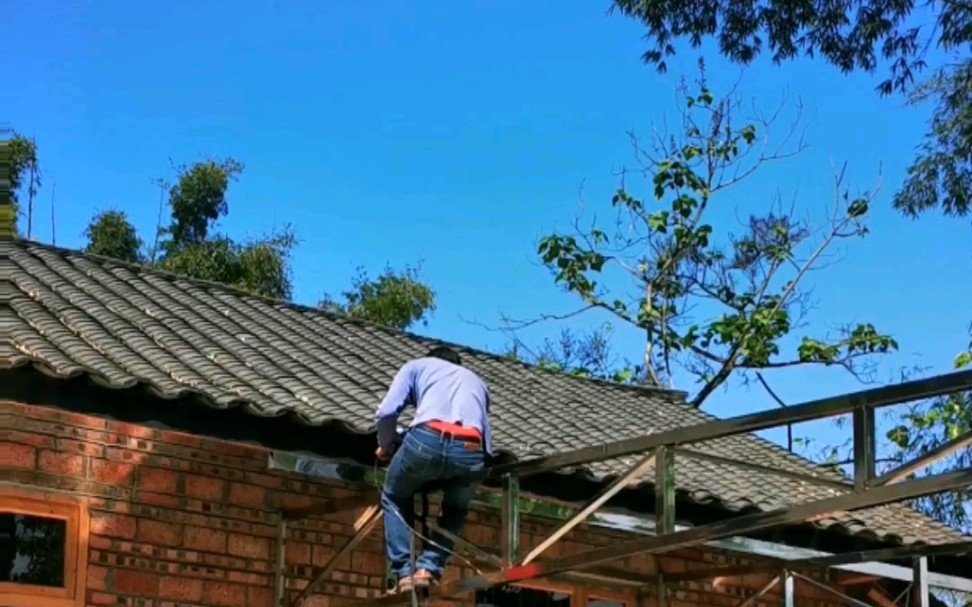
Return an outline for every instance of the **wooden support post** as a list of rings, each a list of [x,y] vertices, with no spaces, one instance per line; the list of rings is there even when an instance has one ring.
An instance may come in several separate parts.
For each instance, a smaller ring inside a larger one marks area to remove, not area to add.
[[[274,599],[273,603],[274,607],[286,607],[286,550],[287,520],[281,515],[277,528],[277,539],[275,556],[274,589]]]
[[[353,549],[364,540],[371,531],[382,518],[383,513],[379,505],[374,505],[367,508],[354,524],[355,534],[324,566],[314,579],[310,581],[290,605],[290,607],[298,607],[312,594],[319,588],[344,557],[349,557]]]
[[[911,607],[929,607],[930,601],[928,579],[928,570],[927,557],[918,557],[913,562],[913,577],[911,599],[910,603]]]
[[[655,502],[656,534],[661,535],[675,532],[675,485],[674,452],[668,446],[660,446],[655,451]]]
[[[864,405],[855,409],[853,413],[854,468],[854,485],[855,491],[863,491],[870,486],[876,474],[875,457],[875,408]]]
[[[503,487],[501,507],[501,534],[501,555],[503,566],[508,567],[516,563],[519,558],[520,521],[519,516],[519,482],[517,478],[507,474],[503,479]]]

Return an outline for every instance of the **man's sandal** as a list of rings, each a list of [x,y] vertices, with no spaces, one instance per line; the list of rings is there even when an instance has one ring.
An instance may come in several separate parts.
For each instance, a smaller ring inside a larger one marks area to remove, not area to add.
[[[396,588],[397,593],[411,592],[416,585],[413,576],[407,576],[405,577],[399,578]]]
[[[437,581],[433,575],[426,570],[419,569],[412,577],[412,582],[415,588],[426,588],[436,583]]]

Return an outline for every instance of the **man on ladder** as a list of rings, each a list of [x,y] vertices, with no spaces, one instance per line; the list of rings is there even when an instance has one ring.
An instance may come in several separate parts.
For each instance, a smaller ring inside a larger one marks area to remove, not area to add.
[[[489,420],[489,392],[486,384],[479,376],[462,366],[460,356],[451,348],[437,347],[424,357],[407,362],[398,372],[377,412],[378,449],[375,454],[380,461],[390,461],[381,497],[384,519],[387,557],[392,570],[398,577],[398,592],[431,586],[440,579],[452,548],[452,542],[442,534],[434,533],[416,559],[410,553],[411,536],[414,526],[414,496],[431,483],[444,492],[438,526],[454,535],[460,536],[475,489],[475,483],[467,480],[467,476],[484,468],[486,456],[492,454]],[[408,404],[417,407],[413,421],[401,444],[396,450],[398,417]]]

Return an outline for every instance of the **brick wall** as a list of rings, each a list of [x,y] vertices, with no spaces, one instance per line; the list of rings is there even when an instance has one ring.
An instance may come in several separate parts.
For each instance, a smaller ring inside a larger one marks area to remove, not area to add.
[[[272,607],[277,506],[301,506],[316,498],[352,495],[353,488],[267,471],[267,453],[264,449],[12,403],[0,403],[0,506],[11,488],[52,490],[84,499],[91,519],[84,604],[88,606],[163,607]],[[323,565],[353,534],[352,524],[359,511],[291,525],[286,553],[290,593],[297,592],[312,576],[312,567]],[[382,587],[385,568],[380,526],[342,564],[306,607],[320,607],[335,603],[334,597],[365,596]],[[766,575],[730,580],[714,588],[710,583],[693,583],[676,590],[670,600],[671,606],[735,605],[770,578]],[[500,529],[496,511],[472,512],[465,536],[485,549],[498,552]],[[562,555],[618,541],[623,535],[584,527],[550,549],[546,556]],[[723,555],[688,550],[660,559],[668,571],[731,562]],[[529,548],[552,530],[549,522],[525,519],[521,544]],[[611,566],[648,574],[654,572],[655,560],[644,555]],[[798,605],[827,605],[826,596],[800,586]],[[590,591],[592,597],[626,599],[629,607],[635,607],[638,597],[605,589]],[[779,587],[759,604],[782,605]],[[473,573],[453,566],[448,576]],[[641,597],[640,606],[654,606],[653,597]],[[584,592],[550,583],[538,586]]]

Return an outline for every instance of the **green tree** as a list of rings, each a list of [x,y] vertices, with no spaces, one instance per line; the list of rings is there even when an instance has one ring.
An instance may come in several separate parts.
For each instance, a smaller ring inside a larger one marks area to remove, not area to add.
[[[144,261],[141,251],[142,243],[135,228],[128,219],[124,212],[111,210],[99,213],[91,220],[85,231],[87,242],[85,252],[121,260],[132,263],[140,263]]]
[[[102,212],[93,218],[85,232],[87,243],[85,251],[130,262],[150,264],[175,274],[231,286],[274,299],[289,299],[293,290],[288,259],[297,239],[289,227],[261,238],[241,241],[216,233],[216,222],[230,212],[227,197],[229,186],[243,172],[243,164],[233,159],[219,161],[207,160],[179,168],[176,184],[168,188],[169,223],[157,231],[161,241],[161,254],[156,260],[142,252],[143,241],[125,214],[117,211]],[[390,268],[373,280],[361,269],[340,303],[329,298],[322,305],[333,311],[402,329],[424,320],[435,308],[435,292],[420,280],[418,270],[408,267],[399,273]]]
[[[822,59],[845,73],[857,70],[873,73],[880,68],[887,70],[877,87],[882,96],[896,92],[907,95],[912,103],[931,103],[934,109],[928,130],[893,201],[895,208],[914,219],[931,210],[962,218],[969,216],[972,187],[972,8],[968,2],[942,0],[918,3],[907,1],[868,0],[852,3],[830,0],[810,4],[791,0],[768,0],[748,2],[729,0],[705,0],[701,3],[682,0],[614,0],[614,7],[645,25],[651,46],[643,58],[664,72],[666,58],[675,54],[677,38],[688,39],[694,48],[707,38],[717,38],[721,53],[734,62],[747,64],[766,51],[778,65],[801,54]],[[959,394],[911,406],[890,429],[889,437],[896,450],[893,458],[902,459],[927,453],[968,432],[972,423],[972,395]],[[954,492],[920,501],[918,506],[944,522],[969,529],[969,492]],[[925,68],[929,49],[936,47],[947,56],[922,82],[915,76]],[[971,464],[972,456],[967,448],[956,451],[942,466]],[[955,359],[958,368],[972,363],[972,343],[968,351]]]
[[[172,250],[161,257],[158,266],[162,269],[192,278],[228,285],[270,298],[288,300],[292,291],[289,268],[289,255],[296,241],[293,232],[288,229],[263,238],[241,243],[224,236],[217,236]]]
[[[340,302],[328,295],[318,304],[322,309],[402,330],[408,329],[416,323],[427,324],[428,316],[436,310],[435,298],[437,293],[420,279],[420,269],[408,266],[399,272],[388,266],[376,279],[371,279],[363,268],[359,268],[357,274],[352,280],[351,288],[343,293]]]
[[[643,59],[665,72],[667,58],[675,55],[678,39],[688,39],[692,47],[699,47],[706,38],[716,38],[722,55],[745,66],[766,51],[777,65],[801,55],[822,59],[844,73],[860,70],[871,73],[883,67],[888,71],[876,87],[883,96],[897,91],[912,96],[913,102],[934,101],[937,107],[926,137],[909,170],[907,180],[895,197],[895,205],[909,214],[936,207],[951,215],[965,215],[969,210],[969,193],[972,189],[972,63],[969,52],[972,45],[972,11],[967,1],[937,0],[921,3],[903,0],[861,0],[855,3],[833,0],[810,3],[793,0],[705,0],[696,3],[685,0],[614,0],[613,8],[645,25],[650,46]],[[928,51],[935,46],[953,59],[934,69],[928,81],[916,88],[916,75],[925,68]]]
[[[169,204],[171,212],[171,224],[165,231],[170,237],[166,245],[169,250],[187,247],[205,242],[216,221],[227,214],[229,210],[226,194],[229,186],[244,170],[243,164],[230,157],[220,162],[209,160],[178,168],[178,180],[169,193]]]
[[[14,132],[6,142],[9,146],[11,167],[10,168],[10,183],[15,216],[19,218],[21,213],[20,202],[22,196],[26,194],[28,209],[27,215],[28,227],[27,234],[29,239],[32,235],[32,220],[33,202],[41,186],[41,172],[39,163],[37,146],[34,140]]]
[[[622,183],[610,204],[618,219],[611,228],[595,221],[588,229],[578,220],[572,233],[554,233],[540,240],[539,253],[560,286],[579,297],[582,306],[559,319],[591,311],[605,312],[644,335],[643,369],[650,384],[671,385],[677,366],[696,377],[697,390],[689,402],[697,408],[734,373],[815,364],[842,367],[859,375],[870,356],[897,348],[895,341],[868,323],[846,327],[833,336],[804,336],[798,340],[792,335],[801,320],[807,293],[800,287],[807,274],[817,268],[835,243],[866,235],[865,221],[872,194],[851,197],[840,173],[835,178],[835,198],[827,225],[813,229],[774,204],[758,210],[756,201],[747,201],[745,211],[751,213],[737,234],[731,225],[714,226],[707,221],[713,205],[731,206],[728,191],[769,162],[780,162],[800,149],[770,148],[765,136],[770,122],[757,120],[746,123],[734,98],[716,100],[702,79],[696,94],[683,85],[682,132],[645,150],[636,144],[639,168],[625,173],[625,178],[644,175],[655,202],[640,200]]]

